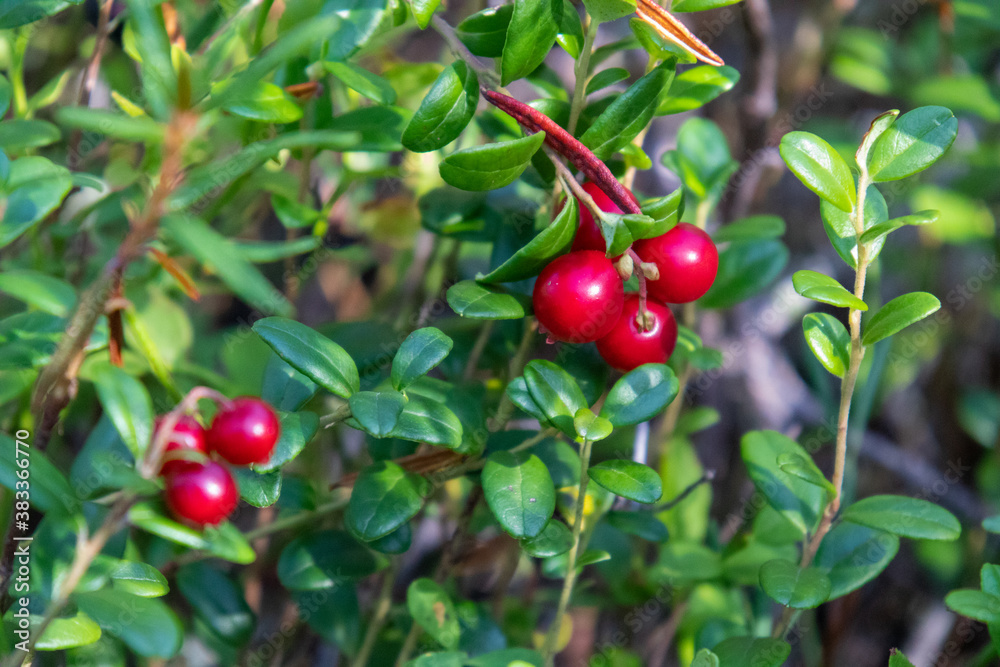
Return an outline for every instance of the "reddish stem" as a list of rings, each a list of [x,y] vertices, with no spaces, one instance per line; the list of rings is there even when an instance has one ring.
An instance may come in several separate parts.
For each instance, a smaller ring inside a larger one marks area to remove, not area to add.
[[[546,144],[561,155],[565,157],[588,178],[600,187],[602,191],[624,211],[633,214],[641,214],[637,200],[630,190],[619,182],[604,163],[597,158],[589,149],[546,115],[511,97],[483,87],[482,93],[486,99],[509,115],[531,132],[544,131]]]

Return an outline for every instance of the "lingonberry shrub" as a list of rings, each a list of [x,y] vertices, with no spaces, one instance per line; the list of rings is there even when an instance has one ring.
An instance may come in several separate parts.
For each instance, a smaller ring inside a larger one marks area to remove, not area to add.
[[[4,663],[408,666],[884,664],[892,645],[940,636],[943,656],[961,643],[940,631],[938,590],[962,584],[995,545],[976,529],[956,543],[963,519],[985,517],[998,479],[994,453],[964,463],[974,448],[996,448],[996,392],[963,390],[966,375],[987,387],[996,360],[990,263],[960,288],[983,249],[994,245],[996,24],[984,1],[945,3],[878,30],[878,3],[773,3],[764,0],[516,0],[484,3],[397,0],[85,3],[96,9],[93,29],[76,1],[0,2],[0,655]],[[987,635],[1000,627],[996,566],[986,565],[977,588],[949,594],[950,608],[984,622],[987,632],[952,633],[964,642],[959,661],[996,662]],[[925,170],[947,153],[960,121],[940,105],[950,100],[963,114],[964,140],[940,169]],[[933,461],[955,458],[957,477],[936,474]],[[692,17],[691,31],[671,11],[716,10]],[[974,440],[941,431],[959,420]]]

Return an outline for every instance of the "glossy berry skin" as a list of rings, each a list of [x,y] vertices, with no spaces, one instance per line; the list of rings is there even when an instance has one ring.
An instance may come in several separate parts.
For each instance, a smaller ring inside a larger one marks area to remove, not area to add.
[[[650,295],[663,303],[685,303],[693,301],[704,295],[714,282],[718,268],[718,251],[708,234],[692,224],[682,222],[661,236],[636,242],[632,247],[644,262],[656,263],[661,277],[655,281],[648,281],[647,285]]]
[[[240,397],[235,399],[227,406],[221,406],[206,434],[206,439],[209,449],[216,452],[227,461],[235,465],[246,465],[266,462],[270,458],[280,434],[280,424],[274,410],[265,402],[260,399],[251,397]]]
[[[590,209],[582,202],[577,200],[580,219],[578,229],[573,241],[571,250],[575,251],[582,250],[594,250],[605,252],[607,247],[606,243],[598,224],[595,220]],[[598,207],[605,212],[621,214],[622,210],[593,182],[587,182],[582,185],[583,190],[587,192],[594,200]]]
[[[639,297],[635,294],[628,294],[625,298],[621,317],[615,327],[605,336],[596,342],[597,348],[602,357],[610,366],[625,372],[630,371],[641,365],[649,363],[666,363],[675,348],[678,332],[676,321],[668,307],[651,299],[647,299],[646,308],[650,321],[648,330],[644,330],[637,320],[639,309]]]
[[[205,439],[205,430],[193,416],[183,415],[177,421],[172,432],[169,436],[164,451],[164,460],[159,473],[164,476],[173,474],[185,468],[198,465],[196,460],[187,460],[182,458],[172,459],[170,454],[180,452],[190,452],[202,454],[207,457],[209,452]],[[158,417],[155,423],[155,432],[159,435],[164,417]]]
[[[239,494],[235,480],[227,468],[213,460],[202,464],[196,464],[172,475],[167,478],[165,495],[167,505],[173,515],[182,522],[199,527],[218,524],[232,514],[239,502]]]
[[[618,321],[622,308],[624,296],[623,284],[612,263],[601,251],[585,250],[566,254],[553,260],[539,275],[533,291],[533,304],[536,318],[541,326],[554,339],[572,343],[582,343],[594,341],[608,334]]]

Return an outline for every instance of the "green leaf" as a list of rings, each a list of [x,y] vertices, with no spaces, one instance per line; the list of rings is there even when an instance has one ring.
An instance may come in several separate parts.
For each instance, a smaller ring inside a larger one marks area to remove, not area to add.
[[[479,99],[479,86],[476,72],[459,59],[442,71],[403,131],[401,141],[406,148],[415,152],[427,152],[442,148],[457,138],[473,118]]]
[[[714,243],[735,242],[747,242],[768,240],[780,238],[785,232],[786,226],[784,220],[778,216],[766,215],[755,215],[725,225],[716,230],[713,236]]]
[[[915,667],[904,654],[894,647],[890,652],[889,667]]]
[[[63,106],[56,111],[56,119],[61,125],[76,129],[131,142],[144,142],[150,144],[161,144],[165,135],[165,126],[146,116],[134,117],[107,110],[73,106]]]
[[[282,466],[295,458],[313,438],[319,428],[319,418],[314,412],[288,412],[279,414],[280,424],[280,434],[279,439],[268,462],[252,465],[252,469],[258,473],[265,473],[277,470]]]
[[[0,29],[9,29],[40,21],[57,13],[75,4],[80,4],[83,0],[0,0]]]
[[[887,221],[873,226],[865,231],[860,238],[861,242],[867,244],[877,241],[895,230],[908,225],[924,225],[933,223],[938,221],[939,216],[939,212],[935,210],[926,210],[916,213],[891,219]]]
[[[738,168],[738,163],[732,159],[726,137],[714,122],[700,118],[691,118],[682,125],[677,136],[677,149],[665,152],[661,157],[661,162],[677,174],[685,188],[699,201],[705,200],[716,201],[723,195],[730,177]]]
[[[114,590],[142,597],[159,597],[165,595],[169,590],[167,579],[155,568],[145,563],[128,561],[122,561],[110,573],[112,584]]]
[[[256,558],[256,553],[242,533],[231,523],[227,521],[215,526],[206,526],[203,532],[207,543],[206,548],[207,552],[213,556],[238,564],[247,564],[253,562]]]
[[[578,437],[585,440],[596,441],[602,440],[606,438],[612,433],[613,427],[609,420],[596,416],[589,408],[581,408],[574,417],[574,426]]]
[[[671,369],[664,364],[645,364],[627,373],[613,385],[600,411],[600,416],[606,418],[616,427],[633,425],[653,418],[675,399],[679,390],[679,382]]]
[[[396,100],[396,93],[387,80],[353,63],[347,62],[332,62],[328,61],[323,63],[325,69],[348,87],[379,104],[386,105],[393,105]]]
[[[638,80],[612,102],[593,122],[580,138],[581,142],[592,150],[599,159],[606,160],[632,141],[649,123],[659,103],[661,93],[670,83],[674,75],[675,64],[671,59],[664,62]]]
[[[793,274],[793,285],[796,292],[806,298],[836,306],[852,308],[863,311],[869,310],[867,304],[849,291],[833,278],[817,272],[808,270],[801,270]]]
[[[690,667],[720,667],[719,657],[707,649],[701,649],[695,656]]]
[[[831,145],[821,138],[808,132],[794,131],[783,136],[779,146],[780,154],[791,171],[811,190],[843,211],[851,212],[856,202],[856,191],[853,177],[847,164]]]
[[[548,522],[542,532],[534,537],[521,540],[522,548],[531,556],[539,558],[547,558],[560,555],[569,551],[573,542],[571,530],[564,524],[554,519]]]
[[[897,333],[904,328],[936,312],[940,307],[940,301],[931,294],[923,292],[915,292],[902,295],[888,302],[871,317],[865,326],[862,336],[862,342],[866,347]]]
[[[545,360],[535,360],[528,363],[524,370],[524,377],[527,389],[535,404],[541,409],[547,421],[570,437],[575,439],[576,433],[574,418],[580,410],[588,407],[585,397],[575,379],[555,363]]]
[[[604,213],[597,221],[599,227],[606,244],[606,257],[614,258],[626,251],[632,244],[634,239],[625,220],[625,215],[612,213]]]
[[[320,212],[293,200],[276,194],[271,194],[271,201],[272,207],[281,224],[288,228],[294,229],[312,226],[320,220],[321,216]]]
[[[270,356],[265,366],[260,398],[274,406],[279,410],[297,410],[316,394],[319,388],[314,382],[293,368],[275,354]]]
[[[283,549],[277,565],[277,574],[283,586],[290,590],[309,590],[326,589],[346,580],[361,579],[377,572],[383,564],[379,558],[346,532],[334,530],[301,535],[293,540]]]
[[[869,129],[864,136],[855,155],[855,159],[859,168],[863,168],[867,166],[868,159],[871,149],[875,142],[895,121],[899,114],[899,110],[889,110],[876,117],[871,123]]]
[[[459,150],[447,156],[439,165],[440,175],[446,183],[463,190],[472,191],[494,190],[510,184],[522,174],[530,161],[531,157],[541,146],[545,136],[543,132],[538,132],[529,136],[518,139]]]
[[[507,648],[480,655],[469,659],[466,663],[466,667],[543,667],[544,661],[540,653],[536,651],[523,648]]]
[[[299,238],[289,241],[272,242],[264,241],[238,241],[234,244],[236,252],[243,258],[252,263],[270,263],[293,257],[316,250],[322,246],[322,238],[313,236]]]
[[[805,457],[796,453],[783,453],[777,459],[778,467],[783,471],[802,480],[826,490],[832,497],[835,492],[833,485],[821,472],[811,457]]]
[[[345,517],[345,523],[355,536],[365,541],[372,541],[390,534],[411,519],[419,512],[432,489],[431,483],[419,475],[407,471],[397,464],[390,461],[382,461],[369,466],[362,471],[355,482]]]
[[[442,404],[414,396],[411,396],[399,416],[396,425],[388,436],[403,439],[440,445],[460,451],[463,434],[463,425],[454,412]]]
[[[280,357],[294,368],[330,392],[345,399],[360,390],[360,381],[356,364],[341,346],[309,327],[296,321],[277,317],[270,317],[256,321],[252,328]]]
[[[637,239],[659,236],[673,228],[679,221],[684,211],[683,188],[679,188],[670,194],[647,201],[641,207],[641,213],[652,218],[656,221],[656,225],[639,235]]]
[[[425,327],[412,332],[401,344],[392,361],[391,380],[394,388],[401,391],[418,378],[423,376],[442,362],[453,348],[453,340],[435,327]]]
[[[140,656],[169,658],[179,653],[183,640],[183,627],[175,614],[162,600],[140,597],[109,589],[75,594],[73,599],[80,610],[95,621],[102,630],[123,640],[129,648]]]
[[[831,589],[831,582],[825,573],[814,567],[800,569],[798,565],[790,561],[782,559],[774,559],[763,564],[760,571],[760,583],[765,592],[773,599],[786,606],[797,609],[807,609],[817,607],[828,599]]]
[[[4,188],[6,195],[6,206],[0,225],[0,248],[9,244],[41,221],[59,206],[72,187],[72,180],[69,170],[42,157],[29,156],[20,158],[9,164],[9,171]]]
[[[602,487],[615,494],[637,502],[649,504],[658,501],[662,495],[662,483],[658,474],[650,467],[634,461],[619,459],[599,463],[589,469],[588,474],[593,481]]]
[[[427,578],[420,578],[409,585],[407,592],[407,607],[414,620],[439,643],[449,649],[457,648],[460,636],[459,618],[453,603],[443,588],[432,580]]]
[[[522,319],[525,315],[524,307],[518,299],[498,288],[486,285],[482,285],[472,280],[458,282],[447,290],[446,297],[449,305],[459,316],[477,319]]]
[[[613,67],[598,72],[589,80],[586,86],[586,95],[590,95],[596,92],[629,78],[629,71],[623,68]]]
[[[671,12],[687,12],[704,11],[729,6],[739,2],[742,0],[679,0],[670,7]]]
[[[484,494],[488,505],[503,529],[516,538],[531,538],[540,535],[555,510],[555,489],[549,472],[538,457],[526,452],[513,453],[504,451],[492,454],[488,459],[481,476]]]
[[[917,539],[944,540],[950,541],[959,538],[962,528],[954,515],[938,505],[922,499],[891,495],[877,495],[857,501],[844,510],[842,516],[843,520],[892,533],[899,536]]]
[[[681,541],[675,539],[669,541],[662,547],[658,563],[654,571],[658,579],[673,582],[673,586],[680,582],[704,581],[718,578],[722,573],[721,559],[718,553],[701,544]]]
[[[741,441],[741,454],[751,479],[759,492],[766,498],[769,504],[803,532],[811,530],[818,522],[825,500],[824,490],[782,470],[777,463],[782,454],[792,454],[807,458],[808,454],[798,443],[775,431],[753,431],[744,435]]]
[[[399,528],[383,537],[367,543],[368,547],[381,553],[388,554],[398,554],[405,553],[411,547],[413,534],[409,523],[405,523]]]
[[[934,163],[947,151],[957,137],[958,121],[950,110],[939,106],[925,106],[913,110],[899,117],[873,144],[870,152],[868,170],[873,181],[882,182],[902,179],[925,169]]]
[[[678,74],[671,84],[665,95],[661,96],[655,115],[675,114],[697,109],[733,88],[740,78],[739,72],[735,68],[724,66],[699,65],[688,69]]]
[[[280,495],[282,483],[281,470],[276,470],[265,473],[258,473],[246,468],[235,468],[233,472],[238,484],[241,498],[253,506],[259,508],[268,507],[277,502]]]
[[[46,121],[30,119],[11,119],[0,123],[0,149],[9,153],[18,153],[26,149],[42,147],[57,142],[62,138],[58,127]]]
[[[834,248],[845,262],[852,268],[856,267],[857,253],[857,234],[852,221],[852,216],[827,202],[821,202],[820,210],[825,230]],[[872,185],[867,191],[866,197],[863,230],[873,228],[888,220],[888,210],[886,202],[876,186]],[[873,260],[878,256],[884,243],[884,238],[874,240],[868,247],[868,260]]]
[[[138,503],[131,508],[128,515],[128,520],[130,524],[152,534],[174,543],[193,549],[207,549],[208,541],[202,533],[166,517],[160,513],[150,503]]]
[[[27,270],[5,270],[0,275],[0,291],[44,312],[64,318],[69,316],[77,301],[76,293],[73,287],[63,280],[39,271]]]
[[[456,35],[474,56],[494,58],[502,55],[508,28],[515,6],[511,3],[482,10],[466,18],[456,26]]]
[[[281,293],[251,264],[240,256],[231,240],[221,235],[200,219],[183,215],[172,215],[163,218],[162,227],[171,239],[205,266],[211,267],[223,282],[238,296],[252,306],[264,313],[290,316],[294,308]]]
[[[361,429],[378,438],[386,437],[395,427],[406,403],[406,399],[401,393],[394,391],[361,391],[352,395],[349,400],[352,418],[347,422],[351,425]]]
[[[226,95],[226,102],[221,105],[224,110],[237,116],[257,121],[282,124],[294,122],[302,118],[303,112],[293,97],[284,91],[280,86],[264,81],[256,81],[249,85],[241,79],[237,81],[232,79],[212,85],[212,97],[220,95],[224,89],[238,86],[237,91]]]
[[[609,525],[625,533],[639,537],[649,542],[662,543],[668,539],[669,531],[662,521],[649,512],[639,511],[623,511],[615,510],[607,513],[605,518]]]
[[[525,77],[538,67],[545,59],[559,34],[563,4],[562,0],[515,0],[513,12],[507,30],[500,63],[501,85],[506,86],[515,80]]]
[[[102,407],[128,447],[136,461],[141,461],[151,440],[153,424],[153,410],[151,398],[142,383],[123,369],[107,364],[95,365],[91,371],[91,378],[95,385]]]
[[[557,43],[571,56],[575,59],[580,57],[584,41],[583,27],[577,9],[570,0],[562,0],[562,9],[559,21],[559,32],[556,38]]]
[[[832,585],[829,599],[835,599],[854,591],[873,579],[884,570],[897,554],[899,547],[899,538],[891,533],[843,521],[836,524],[823,539],[814,561],[815,566],[826,571]]]
[[[100,639],[102,634],[100,626],[84,613],[78,611],[73,617],[55,617],[35,644],[35,650],[46,651],[64,650],[92,644]],[[33,624],[41,622],[41,617],[32,616],[31,620]]]
[[[831,315],[824,313],[810,313],[803,318],[803,330],[807,345],[826,370],[838,377],[843,378],[849,363],[851,342],[850,335],[843,323]]]
[[[945,598],[946,605],[958,614],[989,624],[1000,623],[1000,597],[978,590],[965,589],[951,591]]]
[[[588,14],[599,23],[609,22],[628,15],[636,11],[636,3],[629,0],[582,0]],[[593,65],[595,59],[593,57],[591,61]]]
[[[434,14],[442,0],[412,0],[411,7],[418,26],[422,30],[427,28]]]
[[[578,223],[578,206],[575,198],[570,198],[552,223],[519,249],[506,261],[485,276],[477,276],[477,280],[483,283],[514,282],[535,276],[555,257],[563,253],[571,245]]]
[[[982,520],[982,528],[988,532],[996,534],[1000,534],[1000,515],[996,515]]]
[[[731,637],[716,645],[713,649],[719,660],[720,664],[726,667],[778,667],[784,663],[791,651],[790,645],[785,641],[773,638]]]
[[[234,646],[240,646],[249,640],[256,624],[256,620],[244,597],[241,589],[224,573],[204,562],[196,562],[185,565],[178,569],[176,576],[177,586],[184,597],[191,606],[196,616],[219,636]]]

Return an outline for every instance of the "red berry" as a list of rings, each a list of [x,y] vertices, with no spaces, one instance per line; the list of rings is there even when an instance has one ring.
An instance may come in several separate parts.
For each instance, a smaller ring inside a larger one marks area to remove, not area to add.
[[[168,477],[166,483],[166,503],[172,514],[181,521],[201,527],[208,524],[215,525],[227,518],[235,509],[238,503],[239,495],[236,483],[228,469],[213,460],[202,464],[196,464]]]
[[[280,424],[274,410],[265,402],[257,398],[249,397],[240,397],[235,399],[227,406],[221,406],[205,436],[209,448],[234,465],[246,465],[266,462],[270,458],[280,434]]]
[[[686,303],[696,300],[706,293],[714,281],[718,270],[718,252],[709,235],[697,227],[688,223],[681,223],[659,237],[637,241],[632,247],[643,261],[656,264],[660,274],[659,280],[647,282],[650,295],[665,303]]]
[[[595,220],[589,208],[579,200],[577,200],[580,218],[578,230],[574,238],[571,249],[575,251],[582,250],[597,250],[605,253],[607,247],[606,242],[598,224]],[[621,214],[622,210],[593,182],[587,182],[582,185],[583,190],[587,192],[594,200],[598,207],[605,212]]]
[[[628,294],[625,298],[621,317],[611,332],[597,341],[596,346],[603,359],[614,368],[626,372],[646,363],[666,363],[675,348],[678,331],[676,322],[669,307],[647,298],[646,307],[648,329],[644,329],[638,321],[639,307],[639,297],[635,294]]]
[[[172,458],[173,453],[197,453],[207,456],[209,452],[205,440],[205,430],[194,417],[182,414],[176,422],[172,432],[169,436],[164,451],[164,457],[160,472],[164,476],[172,474],[185,468],[198,465],[197,456],[191,459],[181,458]],[[160,432],[165,417],[161,416],[155,420],[155,433]]]
[[[533,304],[536,317],[541,326],[555,339],[573,343],[583,343],[597,340],[605,335],[615,326],[621,313],[624,295],[623,284],[611,261],[600,251],[586,250],[570,253],[557,258],[544,268],[534,285]]]

